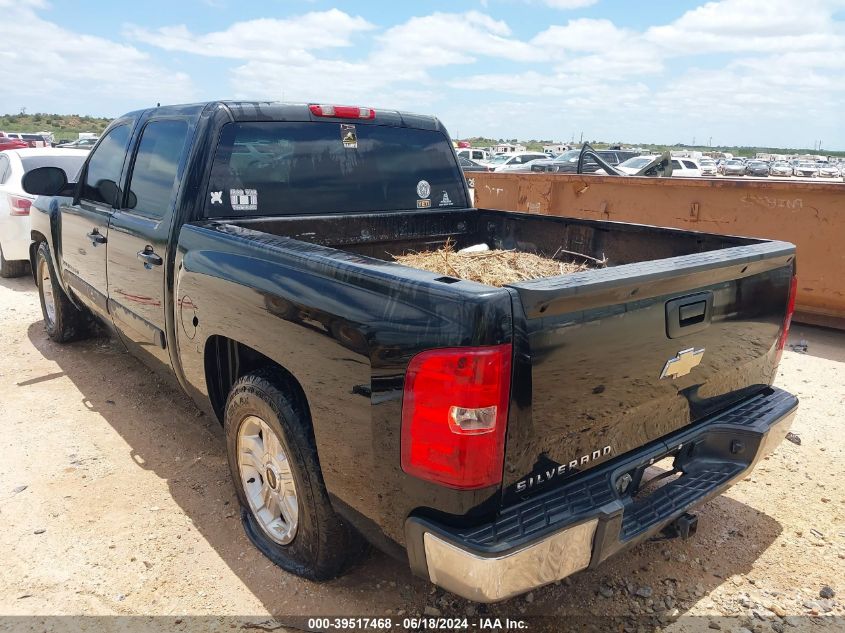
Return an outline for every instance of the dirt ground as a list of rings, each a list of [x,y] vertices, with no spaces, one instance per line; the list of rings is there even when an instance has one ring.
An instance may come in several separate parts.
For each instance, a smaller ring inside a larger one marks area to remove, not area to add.
[[[218,425],[107,338],[60,346],[46,339],[35,288],[29,278],[0,282],[0,615],[158,615],[168,630],[185,630],[193,616],[236,616],[225,629],[278,630],[289,616],[369,616],[429,614],[523,618],[543,615],[534,628],[559,629],[558,622],[624,615],[616,630],[642,630],[642,616],[652,616],[671,630],[733,630],[764,631],[845,629],[845,607],[845,446],[845,333],[795,325],[789,342],[807,341],[807,353],[786,351],[777,383],[802,398],[794,430],[802,444],[786,442],[747,479],[701,509],[698,535],[688,541],[648,542],[618,556],[600,568],[498,605],[472,605],[410,575],[406,565],[374,550],[342,578],[318,585],[278,570],[250,544],[242,531]],[[0,627],[44,630],[56,627],[3,617]]]

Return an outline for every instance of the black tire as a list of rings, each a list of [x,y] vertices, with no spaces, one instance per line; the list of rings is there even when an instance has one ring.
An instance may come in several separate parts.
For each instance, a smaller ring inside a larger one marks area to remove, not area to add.
[[[63,289],[59,286],[49,247],[45,242],[41,242],[38,247],[36,258],[36,279],[45,328],[49,338],[57,343],[63,343],[81,339],[90,335],[92,322],[90,315],[73,305]],[[54,308],[52,317],[48,312],[47,305],[48,298],[45,298],[45,284],[49,284],[52,294],[52,301]]]
[[[296,386],[279,370],[263,369],[243,377],[233,386],[226,403],[224,423],[228,461],[241,509],[241,518],[246,534],[256,547],[275,564],[287,571],[312,580],[325,580],[337,576],[362,548],[360,536],[332,510],[320,470],[308,412]],[[274,430],[288,459],[297,493],[298,521],[295,534],[289,544],[281,545],[270,538],[250,508],[238,464],[238,432],[241,424],[251,416],[258,417]]]
[[[28,270],[29,265],[27,260],[6,260],[3,255],[2,248],[0,248],[0,277],[5,278],[11,278],[23,276]]]

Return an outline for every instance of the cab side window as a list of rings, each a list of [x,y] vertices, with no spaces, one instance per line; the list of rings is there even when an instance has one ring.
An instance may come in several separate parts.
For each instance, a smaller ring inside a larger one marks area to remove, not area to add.
[[[129,124],[124,124],[111,129],[89,158],[80,195],[81,199],[96,203],[112,206],[117,199],[119,188],[119,181],[131,130]]]
[[[188,131],[188,124],[182,120],[162,120],[149,122],[145,127],[137,151],[130,180],[128,201],[126,207],[142,215],[161,219],[168,210],[176,192],[179,167],[186,143]]]

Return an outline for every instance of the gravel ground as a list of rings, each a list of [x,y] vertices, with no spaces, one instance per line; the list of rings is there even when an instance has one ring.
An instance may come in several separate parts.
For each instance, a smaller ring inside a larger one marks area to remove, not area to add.
[[[152,374],[106,337],[60,347],[46,339],[33,283],[25,278],[0,281],[0,464],[0,615],[156,615],[163,630],[206,628],[277,630],[288,616],[338,615],[370,616],[428,614],[449,616],[546,617],[530,621],[530,630],[559,630],[578,617],[610,625],[604,616],[619,616],[615,630],[644,630],[647,616],[672,630],[780,631],[845,629],[845,440],[841,418],[845,405],[845,333],[795,325],[790,342],[807,341],[807,353],[786,351],[777,383],[801,397],[801,408],[793,429],[801,444],[786,442],[747,479],[700,509],[699,533],[689,541],[648,542],[618,556],[600,568],[495,606],[473,605],[410,575],[406,565],[374,551],[342,578],[318,585],[282,572],[259,554],[243,535],[217,422],[200,414],[185,396]],[[48,629],[56,620],[44,626],[0,617],[0,628]],[[190,616],[214,616],[209,620],[192,620]]]

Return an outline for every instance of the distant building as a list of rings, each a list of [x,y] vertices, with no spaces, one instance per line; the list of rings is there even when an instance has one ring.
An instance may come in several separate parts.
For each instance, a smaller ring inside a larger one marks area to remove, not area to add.
[[[493,147],[493,152],[496,154],[503,154],[526,151],[526,147],[520,144],[500,143]]]
[[[561,154],[572,148],[568,145],[564,144],[555,144],[553,145],[544,145],[543,148],[544,153],[556,155]]]
[[[770,162],[787,160],[787,155],[781,154],[775,154],[762,152],[758,152],[755,156],[756,159],[765,161]]]
[[[700,160],[703,154],[701,151],[687,150],[671,150],[669,154],[673,157],[684,158],[691,158],[695,160]]]

